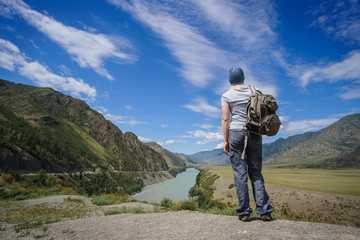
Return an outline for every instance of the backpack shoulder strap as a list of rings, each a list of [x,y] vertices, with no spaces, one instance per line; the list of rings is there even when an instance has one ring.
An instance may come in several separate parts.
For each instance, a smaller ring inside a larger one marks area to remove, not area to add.
[[[254,86],[250,85],[249,86],[249,87],[253,96],[254,95],[256,94],[256,90]]]

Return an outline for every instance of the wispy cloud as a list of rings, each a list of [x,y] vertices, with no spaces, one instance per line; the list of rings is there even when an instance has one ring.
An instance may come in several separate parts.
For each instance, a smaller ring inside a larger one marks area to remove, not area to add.
[[[149,27],[164,40],[166,46],[181,65],[180,73],[184,78],[192,84],[198,87],[205,87],[209,82],[215,78],[215,69],[221,69],[228,68],[230,61],[234,54],[221,50],[212,42],[201,35],[198,29],[182,22],[174,16],[167,12],[168,8],[163,7],[155,2],[134,0],[132,1],[108,0],[108,2],[129,12],[142,23]]]
[[[167,145],[175,143],[175,140],[169,140],[164,143]]]
[[[151,139],[139,136],[138,135],[138,139],[143,142],[151,142],[152,140]]]
[[[221,132],[209,132],[201,130],[197,130],[193,131],[190,131],[188,132],[192,138],[199,138],[203,140],[201,140],[196,142],[196,144],[206,144],[210,142],[213,142],[218,141],[223,139],[223,136]]]
[[[214,125],[203,123],[205,124],[194,124],[195,127],[199,127],[203,129],[208,129],[206,130],[211,129],[215,127]]]
[[[90,86],[81,79],[76,79],[72,77],[66,77],[57,75],[51,72],[51,71],[47,66],[43,65],[36,61],[31,61],[20,51],[18,47],[9,41],[0,38],[0,67],[1,67],[13,72],[17,72],[23,76],[31,80],[36,84],[41,87],[49,87],[53,88],[57,90],[61,90],[69,92],[76,97],[81,97],[84,93],[88,98],[88,100],[93,100],[96,96],[96,89]]]
[[[318,27],[328,35],[349,43],[357,44],[360,43],[360,17],[359,13],[360,9],[360,5],[359,1],[320,1],[320,4],[317,6],[312,6],[311,10],[307,12],[317,18],[311,23],[310,27]]]
[[[174,144],[176,141],[174,140],[168,140],[164,142],[161,141],[156,143],[159,144],[161,146]]]
[[[302,86],[304,87],[312,81],[318,82],[319,81],[324,81],[335,82],[343,80],[354,80],[360,83],[360,69],[359,65],[360,61],[360,51],[354,51],[349,54],[348,57],[341,62],[329,64],[328,66],[322,67],[314,67],[304,72],[300,78]]]
[[[231,39],[232,43],[237,45],[241,44],[242,48],[248,51],[256,51],[267,46],[271,45],[271,39],[274,39],[275,35],[270,26],[271,25],[271,21],[270,17],[275,15],[275,13],[270,2],[266,0],[256,1],[249,1],[237,2],[226,0],[221,1],[213,0],[204,1],[190,0],[201,9],[205,16],[209,21],[228,35],[234,36]]]
[[[109,113],[107,109],[101,106],[96,106],[98,107],[95,107],[97,111],[103,115],[106,119],[118,124],[126,124],[134,126],[135,125],[141,124],[145,124],[145,122],[141,121],[139,121],[130,116],[114,115],[110,113]]]
[[[285,127],[284,130],[286,133],[291,134],[302,133],[312,131],[319,130],[326,127],[339,120],[338,118],[331,116],[325,119],[313,119],[294,121],[289,121]]]
[[[0,0],[3,5],[2,7],[21,16],[31,25],[51,39],[53,41],[61,46],[71,57],[77,63],[84,68],[91,68],[99,74],[113,81],[113,78],[104,67],[105,59],[112,58],[120,59],[127,62],[136,60],[134,56],[123,51],[123,49],[131,48],[131,44],[123,38],[116,36],[108,36],[104,34],[97,34],[77,29],[73,27],[65,25],[51,17],[31,9],[30,6],[21,0]]]
[[[276,95],[277,89],[273,74],[262,70],[270,64],[264,64],[265,60],[272,62],[271,51],[275,50],[274,43],[276,37],[270,27],[270,19],[274,12],[268,0],[260,1],[251,1],[244,3],[237,3],[230,1],[173,1],[169,2],[165,1],[117,0],[108,0],[108,2],[130,13],[143,24],[148,27],[163,40],[165,46],[180,64],[179,70],[182,77],[196,87],[203,88],[208,86],[210,82],[224,82],[224,86],[219,86],[223,90],[228,88],[227,74],[229,67],[241,65],[246,71],[246,83],[257,86],[266,93]],[[231,42],[221,45],[226,41],[224,36],[230,36]],[[221,94],[219,89],[217,85],[214,92]],[[257,79],[268,79],[267,83]],[[234,47],[228,51],[230,45]],[[257,69],[253,73],[251,69]],[[214,39],[218,39],[215,44]]]
[[[209,104],[205,98],[201,97],[194,99],[192,104],[190,104],[184,105],[184,107],[198,113],[200,113],[204,115],[209,117],[214,118],[220,117],[221,111],[219,108]]]
[[[344,92],[338,94],[339,97],[345,100],[360,98],[359,90],[360,88],[360,69],[359,65],[360,61],[360,51],[352,51],[344,60],[335,63],[331,63],[326,66],[319,66],[311,67],[297,66],[297,73],[294,74],[301,73],[301,69],[306,69],[302,73],[298,75],[301,84],[304,88],[312,82],[318,82],[322,81],[326,82],[333,83],[341,81],[346,82],[347,86],[341,88]]]
[[[340,94],[339,93],[339,97],[345,100],[349,100],[356,99],[360,98],[360,81],[359,84],[356,86],[349,87],[349,86],[344,87],[341,89],[346,91],[345,92]]]

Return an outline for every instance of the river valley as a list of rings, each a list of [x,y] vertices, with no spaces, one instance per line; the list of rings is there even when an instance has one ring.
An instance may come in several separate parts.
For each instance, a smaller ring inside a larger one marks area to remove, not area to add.
[[[141,192],[134,195],[133,194],[133,198],[138,200],[150,202],[158,203],[166,197],[174,201],[180,201],[188,199],[188,192],[193,185],[194,187],[199,170],[192,168],[187,168],[185,172],[180,173],[173,179],[158,183],[149,185],[144,187]]]

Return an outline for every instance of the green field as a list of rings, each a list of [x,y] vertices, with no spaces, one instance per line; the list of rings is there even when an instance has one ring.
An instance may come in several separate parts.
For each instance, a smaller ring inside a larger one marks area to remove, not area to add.
[[[263,167],[263,174],[266,187],[274,187],[309,191],[345,195],[356,196],[360,197],[360,189],[359,185],[360,181],[360,169],[337,170],[315,169],[278,168]],[[211,171],[225,179],[233,180],[233,174],[231,166],[210,166]]]

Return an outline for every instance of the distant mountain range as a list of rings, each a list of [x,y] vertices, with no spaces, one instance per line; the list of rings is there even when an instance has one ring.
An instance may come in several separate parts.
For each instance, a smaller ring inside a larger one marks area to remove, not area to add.
[[[173,153],[163,148],[158,144],[154,142],[149,142],[144,144],[151,148],[157,152],[161,154],[161,155],[166,161],[169,167],[180,167],[178,166],[185,167],[186,165],[186,161]]]
[[[230,165],[230,160],[228,156],[223,152],[223,149],[213,149],[215,150],[208,151],[204,151],[189,155],[190,157],[196,161],[201,164],[220,165]]]
[[[329,126],[317,132],[312,132],[293,136],[286,139],[279,139],[264,148],[263,153],[266,164],[287,167],[295,166],[308,167],[335,168],[360,168],[360,114],[352,114],[341,119]]]
[[[184,166],[184,162],[169,158],[165,159],[161,154],[139,141],[136,135],[130,132],[124,133],[116,126],[104,118],[102,114],[90,108],[85,102],[63,94],[48,88],[41,88],[0,80],[0,168],[27,171],[37,171],[42,168],[50,172],[74,171],[85,170],[93,171],[103,169],[130,171],[157,171],[168,170],[170,166]]]
[[[352,114],[341,119],[329,126],[317,132],[309,132],[289,137],[286,139],[281,138],[272,143],[263,144],[263,160],[265,165],[271,165],[279,167],[298,167],[321,168],[360,168],[360,114]],[[194,158],[200,163],[216,165],[230,165],[229,158],[224,154],[222,149],[214,149],[216,150],[200,152],[189,156]]]

